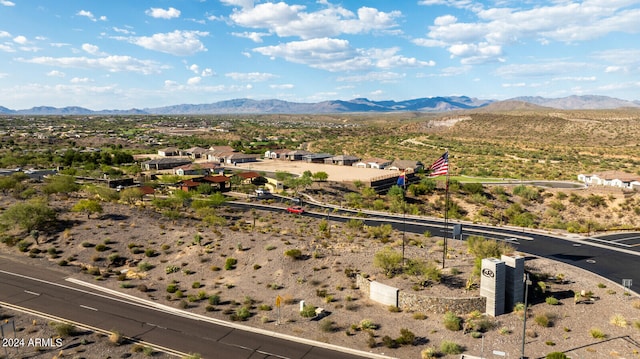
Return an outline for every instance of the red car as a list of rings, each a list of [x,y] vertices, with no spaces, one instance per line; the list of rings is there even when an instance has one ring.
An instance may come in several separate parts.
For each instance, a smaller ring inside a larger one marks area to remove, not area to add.
[[[298,206],[292,206],[294,207],[290,207],[286,208],[287,213],[302,214],[304,213],[304,209],[302,207]]]

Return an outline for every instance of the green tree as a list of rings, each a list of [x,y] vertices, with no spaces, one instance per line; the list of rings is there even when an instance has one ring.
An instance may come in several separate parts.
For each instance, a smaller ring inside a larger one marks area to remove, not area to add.
[[[101,205],[98,201],[90,199],[81,199],[70,209],[74,212],[82,212],[87,214],[87,219],[89,219],[91,214],[98,213],[102,213],[103,209]]]
[[[120,199],[128,203],[129,204],[133,204],[143,198],[144,194],[140,188],[136,187],[129,187],[131,188],[126,188],[121,190],[120,193]]]
[[[0,217],[3,224],[10,226],[16,226],[30,233],[34,230],[42,230],[48,225],[55,222],[57,216],[55,210],[50,207],[44,199],[34,199],[27,202],[23,202],[15,204],[5,210]]]
[[[402,269],[402,264],[403,258],[402,254],[396,251],[389,247],[386,247],[374,254],[374,265],[382,269],[387,277],[392,277]]]
[[[45,194],[64,193],[71,193],[76,191],[81,187],[75,183],[74,177],[67,175],[56,175],[49,179],[46,185],[42,189]]]
[[[328,175],[326,172],[320,171],[313,174],[312,177],[315,181],[319,181],[323,182],[327,181],[329,176]]]

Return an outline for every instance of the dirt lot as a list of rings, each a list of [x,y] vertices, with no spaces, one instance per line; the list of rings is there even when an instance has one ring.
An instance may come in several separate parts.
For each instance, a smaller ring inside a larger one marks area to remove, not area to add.
[[[60,219],[73,224],[62,232],[42,238],[38,253],[19,253],[16,247],[1,247],[6,254],[21,254],[25,261],[51,265],[67,271],[70,276],[161,303],[220,319],[232,320],[240,307],[249,304],[251,316],[241,324],[399,358],[420,358],[421,352],[428,348],[439,349],[444,340],[459,344],[466,354],[491,356],[493,350],[507,352],[509,357],[518,357],[521,349],[523,320],[515,313],[487,319],[492,324],[481,340],[466,333],[446,330],[442,314],[396,312],[365,297],[346,273],[356,271],[387,284],[426,295],[464,297],[480,295],[477,289],[467,291],[464,287],[472,269],[472,259],[461,242],[451,241],[442,284],[432,283],[426,287],[415,286],[421,280],[408,274],[388,278],[373,263],[374,254],[387,245],[400,250],[402,233],[394,232],[386,244],[367,236],[365,231],[331,222],[330,231],[321,231],[319,221],[303,216],[257,211],[255,215],[222,207],[218,212],[227,219],[227,225],[208,228],[201,220],[186,218],[170,220],[150,208],[103,202],[103,215],[90,217],[68,211],[78,198],[53,198],[52,204],[60,210]],[[552,277],[561,274],[566,280],[562,283],[548,282],[546,296],[558,296],[560,305],[548,305],[540,298],[530,309],[527,323],[526,354],[534,359],[553,351],[568,352],[573,358],[639,358],[640,299],[624,294],[619,286],[582,270],[547,260],[528,257],[527,270]],[[84,344],[63,352],[65,357],[124,357],[129,354],[142,357],[143,353],[132,354],[133,346],[114,347],[106,341],[88,338]],[[436,262],[442,258],[441,239],[410,234],[407,238],[406,257]],[[299,299],[331,313],[321,322],[303,318],[299,312]],[[413,344],[391,349],[384,344],[383,337],[398,338],[403,327],[416,335]],[[597,299],[591,304],[575,304],[568,291],[591,291]],[[31,318],[10,312],[20,321],[27,331]],[[284,302],[279,319],[275,309],[275,300],[278,295]],[[297,261],[284,253],[297,248],[302,255]],[[376,325],[374,329],[362,330],[361,325],[365,319]],[[596,327],[606,336],[595,340],[590,333]],[[221,301],[211,305],[206,298],[216,294]],[[13,200],[3,196],[0,205],[5,209]],[[546,326],[539,325],[542,315],[552,324]],[[50,358],[53,353],[47,352],[32,357]],[[179,289],[172,293],[167,292],[172,283]],[[470,313],[456,313],[465,320]],[[228,265],[230,259],[235,259],[236,265]],[[127,275],[118,275],[126,269]]]

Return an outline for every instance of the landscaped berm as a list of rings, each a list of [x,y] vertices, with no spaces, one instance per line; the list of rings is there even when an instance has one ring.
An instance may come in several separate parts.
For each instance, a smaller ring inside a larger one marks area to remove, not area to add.
[[[527,315],[525,334],[525,356],[540,359],[553,352],[562,352],[574,358],[637,358],[640,350],[640,299],[627,293],[618,285],[581,270],[541,258],[526,257],[526,270],[531,274],[530,305],[527,311],[519,304],[512,313],[494,317],[484,316],[480,311],[456,312],[443,308],[432,311],[405,310],[373,302],[356,283],[357,276],[398,288],[405,292],[424,296],[456,298],[479,297],[479,278],[474,265],[476,258],[513,251],[506,246],[480,239],[464,242],[449,240],[445,264],[442,269],[443,240],[429,235],[405,233],[405,263],[403,269],[401,252],[403,234],[386,226],[366,227],[358,217],[344,223],[286,213],[284,203],[281,211],[238,210],[205,198],[192,198],[191,207],[172,206],[169,198],[148,199],[132,204],[110,200],[108,191],[86,188],[78,192],[50,194],[48,204],[18,201],[11,196],[0,197],[4,221],[16,206],[45,206],[56,210],[56,227],[48,232],[32,233],[19,226],[10,226],[2,236],[4,260],[17,260],[35,265],[53,267],[69,276],[187,311],[272,331],[399,358],[457,357],[460,353],[491,358],[493,351],[506,353],[508,358],[520,357],[523,338],[523,316]],[[1,314],[14,320],[26,336],[66,335],[69,345],[49,351],[23,353],[29,358],[74,357],[144,357],[154,350],[143,345],[127,344],[125,332],[117,345],[108,337],[79,330],[61,334],[56,323],[3,309]],[[99,207],[81,206],[88,199],[99,201]],[[283,299],[279,317],[275,304],[277,296]],[[318,308],[323,308],[323,319],[313,318]],[[302,299],[308,305],[301,314],[299,303]]]

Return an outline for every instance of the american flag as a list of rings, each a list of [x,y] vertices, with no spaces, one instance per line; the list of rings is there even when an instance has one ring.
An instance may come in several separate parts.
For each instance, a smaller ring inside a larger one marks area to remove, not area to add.
[[[429,176],[430,177],[434,177],[442,175],[447,175],[448,173],[448,151],[447,151],[431,165],[428,169],[430,171]]]

